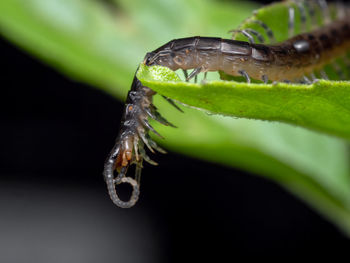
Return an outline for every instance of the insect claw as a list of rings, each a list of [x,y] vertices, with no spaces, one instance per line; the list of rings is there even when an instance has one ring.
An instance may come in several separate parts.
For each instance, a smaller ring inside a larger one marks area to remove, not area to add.
[[[150,108],[146,107],[145,109],[144,107],[144,110],[150,118],[155,119],[156,119],[156,115],[154,114]]]
[[[151,111],[156,111],[158,109],[155,105],[151,104],[150,103],[150,107],[149,105]]]
[[[142,164],[142,159],[140,162],[136,164],[135,173],[135,179],[139,187],[140,187],[141,171],[143,167]]]
[[[197,67],[199,68],[195,68],[186,79],[188,81],[199,74],[202,70],[202,67]]]
[[[156,111],[155,114],[156,118],[154,119],[164,125],[174,127],[172,128],[177,128],[176,126],[171,123],[163,117],[162,117],[160,113]]]
[[[138,146],[139,138],[136,136],[135,135],[133,142],[134,149],[135,155],[136,162],[137,161],[141,160],[140,159],[138,148]]]
[[[150,146],[148,141],[143,132],[139,131],[138,133],[142,140],[150,151],[153,153],[155,153],[153,148]],[[142,149],[143,151],[142,146],[139,150],[141,154],[142,157],[142,155],[141,150],[142,152]]]
[[[157,166],[159,164],[151,159],[150,158],[146,153],[144,150],[145,149],[140,149],[140,153],[144,160],[150,164],[153,165]]]
[[[150,124],[145,118],[143,121],[143,123],[144,125],[155,134],[161,138],[164,139],[164,137],[157,132]]]
[[[316,79],[318,81],[316,76],[314,72],[313,71],[310,75],[311,79],[313,82],[313,84]]]
[[[187,80],[188,78],[188,74],[187,70],[183,70],[183,73],[187,83],[189,81]]]
[[[150,117],[155,120],[164,125],[169,126],[176,128],[177,128],[177,127],[168,121],[163,117],[162,117],[160,113],[156,111],[152,112],[149,108],[146,108],[144,109],[149,116]]]
[[[151,147],[158,151],[159,152],[164,154],[168,153],[165,150],[158,146],[156,142],[155,143],[147,133],[146,137]]]
[[[263,75],[262,78],[262,82],[263,80],[264,84],[267,84],[268,82],[268,76],[267,75]]]
[[[173,106],[178,110],[183,113],[184,113],[184,111],[176,105],[174,101],[171,99],[165,96],[161,96],[166,100]]]
[[[154,161],[151,159],[150,158],[150,157],[145,154],[143,157],[145,161],[152,165],[157,166],[158,166],[158,163]]]
[[[246,79],[246,81],[248,84],[251,83],[250,77],[249,76],[247,72],[243,70],[239,70],[241,71],[237,71]]]

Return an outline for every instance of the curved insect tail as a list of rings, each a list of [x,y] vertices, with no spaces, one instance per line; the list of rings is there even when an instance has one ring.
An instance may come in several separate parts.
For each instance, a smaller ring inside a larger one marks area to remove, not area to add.
[[[138,199],[139,195],[139,182],[131,177],[126,177],[126,174],[129,164],[121,167],[116,178],[114,175],[115,170],[118,170],[116,166],[117,165],[117,161],[119,154],[119,145],[117,144],[112,150],[105,163],[104,170],[103,174],[106,182],[109,195],[114,204],[122,208],[129,208],[135,205]],[[116,186],[122,183],[129,183],[133,188],[133,190],[129,201],[122,201],[119,197],[116,190]]]
[[[153,141],[148,134],[149,130],[160,136],[150,124],[148,120],[149,117],[156,120],[161,123],[168,126],[174,126],[160,115],[156,108],[152,103],[152,98],[156,93],[147,87],[142,85],[135,75],[131,88],[128,94],[121,124],[121,128],[116,143],[105,162],[103,175],[105,179],[110,197],[114,204],[122,208],[130,208],[137,202],[140,191],[140,180],[142,165],[144,160],[154,165],[158,164],[150,159],[145,152],[144,145],[152,152],[156,150],[162,153],[167,153]],[[116,186],[123,183],[127,183],[132,186],[133,190],[129,201],[122,201],[117,194]],[[136,165],[134,178],[126,176],[127,171],[131,164]],[[114,175],[117,171],[117,176]]]

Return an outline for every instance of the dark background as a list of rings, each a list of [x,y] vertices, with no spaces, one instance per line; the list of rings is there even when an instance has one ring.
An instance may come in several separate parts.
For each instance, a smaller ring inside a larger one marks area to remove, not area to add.
[[[103,163],[114,142],[121,118],[122,104],[111,96],[91,87],[71,80],[23,52],[5,40],[0,38],[1,76],[0,121],[0,262],[181,262],[189,260],[200,261],[207,259],[232,261],[240,256],[262,258],[266,256],[275,256],[283,258],[300,257],[348,256],[349,240],[331,224],[299,200],[272,182],[251,174],[174,154],[152,156],[161,164],[156,168],[146,164],[142,177],[141,198],[133,209],[120,209],[110,202],[102,176]],[[130,189],[126,186],[122,190],[125,195]],[[212,181],[213,173],[219,182]]]

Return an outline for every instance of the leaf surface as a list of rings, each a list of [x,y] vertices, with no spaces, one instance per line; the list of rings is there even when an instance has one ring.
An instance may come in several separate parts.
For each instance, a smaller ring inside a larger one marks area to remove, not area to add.
[[[190,83],[182,81],[174,72],[165,67],[148,67],[141,64],[138,76],[142,83],[161,94],[174,99],[190,106],[200,108],[214,114],[219,114],[227,116],[241,117],[271,121],[278,121],[296,125],[348,139],[350,139],[350,82],[330,81],[321,80],[311,85],[277,83],[279,84],[249,84],[242,82],[216,80],[218,81],[206,81],[200,84]]]

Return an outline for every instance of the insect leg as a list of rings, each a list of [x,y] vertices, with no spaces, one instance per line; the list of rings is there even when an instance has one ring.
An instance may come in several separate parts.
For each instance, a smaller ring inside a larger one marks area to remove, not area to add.
[[[141,138],[143,142],[152,153],[154,153],[154,150],[150,145],[145,135],[144,131],[138,131],[138,133]],[[139,150],[141,154],[141,148],[144,148],[142,147],[141,146]]]
[[[205,71],[204,74],[204,76],[201,82],[201,84],[205,84],[207,80],[207,73],[209,72]]]
[[[244,77],[245,77],[247,83],[251,83],[251,82],[250,78],[246,71],[242,70],[238,71],[238,73],[239,73]]]
[[[249,33],[247,29],[243,29],[245,30],[232,30],[228,32],[232,32],[233,34],[232,39],[234,39],[235,33],[241,33],[246,37],[247,37],[250,44],[254,44],[255,42],[254,37]]]
[[[207,78],[207,72],[208,71],[204,72],[204,80],[203,78],[204,82]]]
[[[159,112],[155,111],[155,113],[154,113],[156,118],[154,119],[164,125],[169,126],[174,128],[178,128],[170,122],[168,120],[161,116],[161,114]]]
[[[133,142],[134,151],[136,160],[137,162],[140,161],[141,161],[139,154],[138,147],[139,149],[139,137],[135,136]]]
[[[268,38],[270,43],[275,43],[276,41],[275,37],[274,36],[273,31],[263,22],[259,20],[252,20],[253,23],[257,24],[262,27],[265,31],[266,34]]]
[[[268,76],[266,75],[262,75],[262,80],[266,85],[268,82]]]
[[[188,74],[187,70],[182,70],[185,78],[186,82],[188,82]]]
[[[165,150],[158,146],[156,142],[154,142],[148,134],[146,134],[146,138],[148,141],[150,146],[154,149],[161,153],[166,154],[167,152]]]
[[[176,126],[171,123],[163,117],[161,115],[158,111],[154,110],[152,110],[149,108],[144,108],[145,112],[149,115],[148,116],[162,124],[166,126],[170,126],[176,128]]]
[[[150,124],[147,119],[143,119],[142,122],[144,126],[155,134],[159,137],[163,139],[165,138],[157,132]]]
[[[249,28],[245,30],[256,36],[260,44],[261,43],[265,43],[265,39],[262,34],[261,34],[257,31]]]
[[[142,149],[144,148],[140,149],[140,154],[146,162],[147,162],[152,165],[156,165],[155,166],[159,164],[151,159],[150,158],[146,153],[144,149]]]
[[[177,106],[175,102],[171,99],[165,96],[161,96],[167,101],[174,107],[178,110],[183,113],[183,110]]]
[[[312,82],[307,76],[303,76],[302,81],[301,79],[301,83],[308,84],[312,84]]]
[[[189,80],[196,76],[202,71],[202,67],[197,67],[199,68],[195,68],[190,74],[187,79],[188,80]]]
[[[329,80],[329,78],[325,71],[323,70],[321,70],[320,73],[322,79]]]
[[[140,162],[136,164],[135,171],[135,179],[140,189],[141,175],[141,171],[143,166],[142,165],[142,159]]]
[[[317,78],[315,74],[315,73],[312,72],[310,75],[310,79],[311,78],[313,83],[314,83],[319,80]]]

